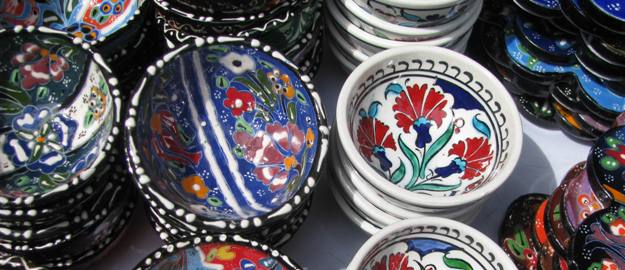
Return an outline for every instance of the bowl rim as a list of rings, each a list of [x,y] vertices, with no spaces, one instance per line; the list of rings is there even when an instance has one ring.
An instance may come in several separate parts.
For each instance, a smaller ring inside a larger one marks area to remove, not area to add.
[[[127,107],[128,112],[124,124],[124,130],[126,162],[128,166],[135,184],[139,189],[144,198],[150,205],[154,205],[165,213],[184,219],[188,224],[222,232],[238,232],[262,227],[288,215],[294,209],[311,198],[314,190],[321,178],[321,174],[325,164],[329,141],[329,132],[326,115],[319,95],[316,91],[309,76],[300,73],[299,68],[285,58],[283,54],[262,43],[256,39],[238,37],[220,36],[212,37],[196,38],[180,45],[166,53],[149,66],[130,97]],[[299,76],[303,86],[308,92],[317,117],[318,129],[317,148],[311,169],[304,182],[291,198],[268,212],[256,216],[238,219],[227,220],[223,219],[212,219],[188,210],[177,202],[171,201],[156,190],[152,186],[150,177],[146,174],[141,162],[141,158],[137,153],[134,136],[138,107],[140,107],[139,100],[147,83],[158,75],[158,71],[177,56],[182,53],[214,44],[230,44],[243,45],[272,56],[293,72]]]
[[[163,245],[146,256],[137,263],[132,269],[139,270],[145,270],[152,269],[153,266],[163,261],[176,252],[190,248],[196,247],[197,245],[214,243],[229,244],[235,244],[245,246],[249,248],[263,252],[280,262],[290,270],[298,270],[302,269],[295,261],[272,247],[254,240],[249,240],[241,236],[234,234],[211,234],[213,235],[208,235],[188,237],[168,244]]]
[[[121,109],[122,103],[118,86],[119,80],[113,75],[113,71],[105,61],[102,55],[95,51],[90,43],[67,32],[50,28],[43,26],[23,26],[19,25],[14,27],[0,29],[0,36],[10,34],[19,34],[23,32],[53,36],[60,38],[89,55],[89,60],[96,65],[103,76],[110,89],[109,90],[113,107],[111,111],[113,121],[111,130],[101,150],[102,157],[98,156],[92,165],[89,169],[68,178],[66,182],[47,192],[34,194],[26,196],[15,198],[0,195],[0,209],[9,209],[12,213],[9,215],[1,215],[4,217],[22,216],[27,217],[36,210],[34,208],[42,206],[73,192],[87,184],[94,173],[95,168],[101,164],[105,164],[113,153],[116,142],[121,136]],[[24,215],[18,215],[14,213],[20,210],[24,211]],[[84,78],[80,77],[80,83],[84,83]],[[12,175],[12,171],[7,175]]]
[[[328,0],[326,3],[326,16],[330,16],[333,22],[337,24],[351,36],[367,44],[382,48],[392,48],[410,45],[418,45],[445,46],[453,42],[467,32],[472,27],[479,17],[479,12],[476,12],[482,8],[481,4],[474,7],[475,10],[469,20],[453,31],[443,36],[432,39],[420,41],[401,41],[385,39],[369,33],[349,21],[338,7],[336,1],[340,0]]]
[[[463,223],[446,218],[434,217],[421,217],[403,220],[388,226],[382,229],[368,239],[361,247],[354,256],[347,267],[347,270],[358,270],[368,253],[382,240],[393,233],[404,231],[405,236],[407,232],[410,235],[418,234],[418,232],[411,232],[407,230],[416,227],[420,227],[423,233],[427,233],[437,231],[437,226],[444,227],[440,229],[446,232],[458,234],[463,233],[472,238],[473,243],[468,245],[478,244],[483,248],[489,248],[492,260],[498,259],[503,265],[503,269],[516,269],[515,265],[504,251],[496,243],[483,233],[472,227]]]
[[[395,35],[420,37],[425,38],[434,38],[451,33],[456,29],[458,29],[462,24],[471,20],[475,17],[479,17],[479,9],[475,10],[477,6],[482,6],[483,0],[472,0],[472,1],[466,11],[453,20],[449,21],[445,23],[427,27],[407,27],[389,22],[369,13],[356,3],[355,0],[327,0],[330,1],[338,1],[338,4],[344,6],[338,8],[344,8],[357,18],[357,19],[378,29]]]
[[[379,190],[392,197],[410,204],[421,206],[440,208],[455,207],[471,203],[488,196],[497,189],[509,178],[517,164],[521,154],[523,138],[523,133],[520,116],[513,99],[502,84],[492,73],[475,61],[460,53],[447,49],[438,47],[413,45],[386,50],[371,57],[366,61],[362,63],[352,72],[343,85],[337,101],[335,125],[341,146],[355,169],[370,183]],[[511,139],[509,146],[511,150],[506,163],[493,178],[485,185],[468,193],[445,197],[424,195],[411,192],[393,184],[379,174],[362,156],[357,149],[352,138],[346,110],[350,102],[349,97],[361,80],[364,75],[377,66],[385,65],[389,58],[412,53],[421,53],[436,57],[453,58],[465,63],[501,90],[498,96],[503,104],[501,108],[510,124],[509,128]]]
[[[401,8],[416,9],[430,9],[449,8],[459,4],[464,1],[472,1],[470,0],[439,0],[433,1],[397,0],[377,0],[378,2],[386,4],[392,6]]]

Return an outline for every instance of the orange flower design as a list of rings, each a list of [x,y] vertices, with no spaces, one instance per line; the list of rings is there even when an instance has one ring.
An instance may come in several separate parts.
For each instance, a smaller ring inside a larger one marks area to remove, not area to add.
[[[185,192],[193,194],[198,198],[201,199],[206,199],[208,196],[208,189],[203,180],[200,176],[194,175],[193,175],[185,177],[182,181],[182,186]]]

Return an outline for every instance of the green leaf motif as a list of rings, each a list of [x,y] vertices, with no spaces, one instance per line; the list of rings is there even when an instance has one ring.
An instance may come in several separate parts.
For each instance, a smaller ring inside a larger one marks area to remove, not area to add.
[[[254,134],[254,129],[250,126],[248,122],[246,121],[241,117],[239,117],[236,122],[235,125],[235,130],[238,131],[242,131],[252,135]]]
[[[423,162],[419,177],[421,178],[425,178],[425,174],[427,166],[430,161],[450,140],[453,134],[454,128],[453,122],[442,135],[438,138],[436,140],[430,147],[426,152],[423,158]]]
[[[467,262],[461,259],[451,258],[448,257],[448,254],[444,255],[443,260],[446,266],[450,269],[470,270],[473,270],[472,266]]]
[[[272,84],[264,71],[259,69],[256,73],[256,76],[261,85],[260,89],[264,94],[270,102],[270,103],[267,104],[273,104],[276,102],[277,98],[276,94],[272,91]]]
[[[245,77],[237,77],[233,80],[244,85],[253,92],[254,92],[256,96],[260,99],[262,103],[267,104],[272,104],[270,99],[265,93],[260,86],[251,80]]]
[[[298,101],[299,102],[304,105],[307,105],[307,101],[305,96],[302,92],[298,90],[296,93],[296,97]]]
[[[399,168],[398,168],[392,173],[391,177],[391,181],[393,184],[397,184],[398,183],[404,178],[405,174],[405,170],[406,170],[405,166],[403,162],[401,162]]]
[[[438,192],[451,191],[456,189],[460,187],[461,186],[461,182],[457,183],[459,184],[452,185],[448,185],[432,183],[423,183],[415,185],[409,188],[410,191],[433,191]]]
[[[420,166],[420,162],[418,157],[415,154],[405,143],[400,136],[398,139],[400,148],[402,152],[408,159],[412,168],[412,174],[411,179],[409,183],[406,187],[411,187],[409,186],[415,185],[414,184],[418,178]]]
[[[297,121],[297,116],[296,107],[294,103],[293,102],[289,102],[288,105],[287,115],[290,123],[296,123]]]
[[[224,89],[228,88],[229,86],[229,81],[223,76],[218,76],[216,79],[216,83],[217,87]]]

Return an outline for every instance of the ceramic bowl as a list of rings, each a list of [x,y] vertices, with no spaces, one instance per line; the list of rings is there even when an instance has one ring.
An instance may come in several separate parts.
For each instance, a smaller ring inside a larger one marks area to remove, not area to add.
[[[356,68],[344,84],[338,99],[336,126],[341,146],[355,169],[374,187],[390,197],[405,203],[428,208],[451,208],[473,203],[488,196],[507,180],[519,159],[522,142],[522,132],[519,116],[512,99],[500,82],[489,71],[465,56],[447,49],[427,46],[413,46],[388,50],[373,56]]]
[[[249,15],[254,15],[260,17],[267,17],[273,10],[298,4],[300,2],[308,2],[310,1],[290,0],[260,1],[226,0],[213,0],[209,1],[197,0],[183,0],[167,1],[157,0],[156,2],[160,5],[171,5],[171,6],[184,11],[193,11],[204,16],[213,16],[217,18],[221,18],[225,17],[234,18]]]
[[[625,170],[622,155],[625,148],[625,126],[621,126],[610,129],[600,137],[596,141],[590,150],[587,160],[588,176],[591,187],[595,190],[595,194],[607,193],[613,201],[623,204],[625,201],[624,186],[625,188],[625,178],[623,174]]]
[[[363,30],[349,21],[340,11],[334,1],[327,1],[327,14],[330,14],[328,21],[328,25],[332,23],[336,24],[336,29],[340,31],[341,35],[347,39],[354,47],[366,53],[373,54],[385,49],[411,45],[429,45],[434,46],[447,47],[452,45],[465,34],[469,31],[477,19],[478,15],[473,16],[471,20],[462,25],[449,34],[433,39],[415,42],[399,41],[386,39],[378,37]]]
[[[309,198],[316,184],[325,159],[329,133],[319,99],[308,77],[300,75],[296,68],[279,53],[255,40],[227,37],[211,38],[197,39],[176,49],[148,68],[133,98],[126,123],[127,152],[136,183],[148,201],[190,224],[212,230],[251,230],[280,219]]]
[[[354,0],[333,0],[340,11],[350,22],[366,32],[377,36],[384,39],[403,41],[424,41],[441,37],[461,28],[460,26],[471,21],[475,22],[475,18],[479,17],[479,11],[481,8],[482,0],[474,0],[468,8],[468,12],[466,12],[454,20],[447,23],[429,27],[422,27],[418,28],[401,26],[373,16],[356,4]]]
[[[80,39],[72,39],[63,32],[42,27],[37,28],[32,26],[26,28],[18,27],[0,30],[0,36],[14,41],[0,49],[4,58],[1,65],[3,81],[2,112],[0,116],[0,143],[2,147],[0,154],[0,174],[4,180],[0,193],[0,208],[34,208],[66,196],[86,183],[97,164],[109,156],[114,139],[119,130],[120,98],[116,88],[117,80],[110,75],[110,69],[104,64],[101,56],[92,52],[88,43],[82,43]]]
[[[216,269],[256,269],[260,270],[279,269],[290,270],[301,269],[293,260],[268,246],[258,242],[249,240],[237,235],[216,235],[214,236],[205,236],[189,238],[164,246],[158,249],[141,261],[137,265],[134,269],[139,270],[152,270],[177,268],[192,269],[203,269],[209,267]]]
[[[444,5],[437,8],[425,7],[409,8],[388,4],[378,0],[355,0],[354,2],[362,9],[368,13],[378,18],[400,26],[417,28],[437,26],[457,19],[464,14],[468,12],[468,8],[474,0],[459,1],[452,5]],[[411,2],[412,5],[417,2]],[[436,2],[428,2],[431,4]]]
[[[428,217],[400,221],[381,230],[366,241],[356,254],[348,266],[347,270],[369,269],[378,265],[396,265],[400,267],[419,269],[428,266],[434,269],[447,269],[457,265],[463,265],[475,269],[517,269],[514,264],[497,244],[478,231],[464,224],[448,219]]]

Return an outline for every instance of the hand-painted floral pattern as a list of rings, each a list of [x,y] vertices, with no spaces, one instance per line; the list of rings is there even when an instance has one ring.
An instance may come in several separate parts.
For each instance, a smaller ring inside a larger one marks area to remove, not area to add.
[[[408,267],[409,257],[404,254],[400,253],[396,253],[388,256],[388,261],[386,256],[382,257],[380,261],[374,264],[372,270],[414,270],[414,268]]]
[[[39,170],[45,173],[51,173],[56,168],[65,162],[65,153],[72,143],[72,141],[77,125],[74,121],[61,116],[53,116],[49,109],[40,109],[31,105],[26,106],[21,114],[13,120],[13,131],[8,134],[3,150],[6,154],[10,156],[15,166],[25,166],[31,170]]]
[[[380,163],[382,170],[389,171],[392,165],[391,161],[387,158],[385,149],[389,149],[396,150],[396,143],[389,131],[390,128],[377,119],[369,117],[363,117],[360,121],[357,135],[361,153],[370,161],[372,156],[376,157]]]
[[[420,85],[415,84],[412,86],[407,86],[407,90],[401,92],[399,96],[395,99],[395,104],[392,109],[396,112],[395,117],[397,121],[397,126],[401,128],[408,133],[412,127],[418,134],[416,146],[422,148],[433,140],[430,134],[430,127],[434,124],[440,127],[443,118],[447,115],[443,108],[447,105],[447,101],[442,94],[437,92],[434,88],[429,88],[427,84]]]
[[[442,177],[447,177],[455,173],[462,173],[461,179],[466,180],[470,180],[482,174],[490,163],[493,157],[493,153],[487,139],[482,137],[478,138],[471,138],[454,144],[449,151],[449,156],[456,156],[447,167],[439,168],[435,170],[438,175]]]
[[[252,57],[248,55],[244,55],[234,52],[230,52],[219,60],[221,64],[233,73],[237,75],[243,74],[245,72],[250,71],[254,71],[256,68],[256,63]]]
[[[36,4],[35,0],[6,0],[0,2],[0,18],[5,21],[11,24],[16,25],[32,25],[36,23],[39,14],[39,10]]]
[[[255,101],[254,96],[250,93],[246,91],[240,91],[235,88],[231,87],[226,92],[227,97],[224,101],[224,106],[230,108],[233,116],[238,117],[242,115],[243,113],[253,111],[255,108]]]
[[[208,189],[203,180],[200,176],[194,175],[193,175],[185,177],[182,181],[182,186],[185,192],[193,194],[199,199],[206,199],[208,196]]]
[[[25,43],[22,48],[23,52],[13,57],[11,61],[12,64],[19,67],[20,72],[23,77],[22,86],[25,89],[32,89],[38,85],[45,85],[52,80],[58,82],[62,80],[65,72],[69,69],[69,63],[63,56],[58,54],[55,50],[55,48],[45,48],[33,43]]]
[[[298,176],[302,166],[295,156],[308,147],[305,136],[308,136],[293,123],[289,123],[285,126],[278,123],[267,124],[266,132],[258,132],[253,136],[248,133],[243,131],[239,131],[234,134],[234,140],[242,151],[244,159],[256,165],[254,173],[258,179],[270,187],[272,191],[282,189],[289,178],[293,174]]]
[[[186,144],[190,143],[190,139],[179,129],[171,112],[165,111],[161,111],[154,114],[151,118],[150,125],[152,132],[152,137],[151,141],[153,148],[156,152],[156,155],[165,160],[175,162],[184,165],[198,164],[201,157],[201,152],[195,152],[186,150]]]
[[[375,99],[367,100],[368,107],[358,109],[359,121],[353,123],[358,149],[365,159],[393,183],[402,186],[407,190],[432,194],[443,194],[452,195],[462,192],[468,192],[480,186],[495,156],[491,143],[491,126],[480,119],[485,117],[476,101],[468,100],[466,96],[459,96],[467,100],[457,101],[455,96],[446,90],[460,91],[448,82],[435,79],[430,82],[417,83],[406,81],[406,87],[392,81],[385,86],[383,101]],[[384,122],[392,121],[390,125]]]

